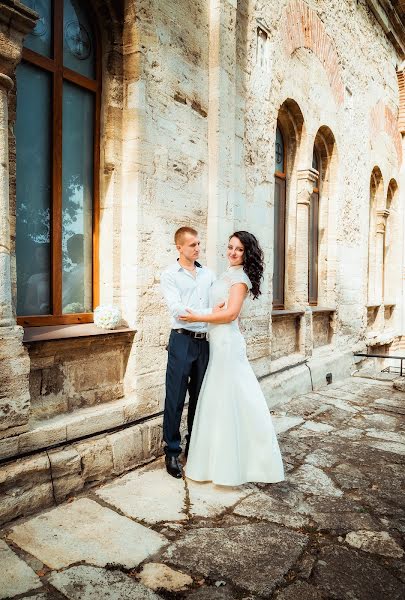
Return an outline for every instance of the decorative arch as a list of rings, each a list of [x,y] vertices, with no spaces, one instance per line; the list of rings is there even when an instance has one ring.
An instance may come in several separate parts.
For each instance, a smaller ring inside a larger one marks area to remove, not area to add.
[[[383,218],[386,205],[384,193],[384,183],[382,174],[379,167],[375,166],[372,171],[370,179],[369,227],[368,258],[368,306],[376,306],[380,304],[382,300],[383,274],[383,245],[379,236],[384,236],[385,232],[385,223]]]
[[[332,91],[338,104],[342,104],[344,100],[344,87],[339,64],[339,57],[336,48],[332,39],[327,33],[325,27],[315,11],[310,8],[303,0],[292,0],[285,10],[281,28],[283,38],[284,46],[288,55],[292,55],[297,49],[303,47],[312,51],[317,57],[325,69]]]
[[[337,166],[338,159],[335,136],[330,128],[326,125],[319,127],[314,140],[313,155],[317,160],[317,166],[313,160],[313,167],[317,172],[317,179],[310,203],[309,226],[309,304],[334,304],[335,299],[330,296],[335,288],[335,273],[332,266],[334,262],[334,245],[332,241],[336,234],[337,213],[336,209],[337,203],[333,201],[336,188]]]
[[[275,156],[274,214],[273,281],[273,303],[275,307],[282,308],[289,303],[289,294],[288,289],[292,281],[292,263],[289,259],[295,257],[294,244],[293,216],[295,212],[295,203],[293,199],[296,192],[296,176],[298,157],[304,130],[304,117],[298,104],[293,99],[288,98],[280,106],[277,117],[277,130],[275,134],[275,155],[277,151],[277,139],[281,134],[284,147],[283,158],[283,171],[281,172]]]
[[[401,260],[402,248],[400,217],[398,209],[398,183],[393,177],[389,182],[386,197],[385,210],[381,218],[385,219],[384,236],[383,263],[383,297],[384,305],[389,306],[393,308],[400,294],[401,284],[401,274],[397,267]],[[393,311],[389,310],[385,310],[385,320],[391,320]]]
[[[399,132],[397,115],[381,99],[372,109],[370,115],[370,133],[371,139],[375,138],[380,133],[385,133],[392,141],[395,147],[399,165],[402,161],[402,151],[401,136]]]

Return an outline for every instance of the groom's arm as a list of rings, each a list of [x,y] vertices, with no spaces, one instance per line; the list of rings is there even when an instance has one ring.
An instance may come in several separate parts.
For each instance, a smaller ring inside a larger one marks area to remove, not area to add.
[[[176,284],[172,273],[164,272],[161,277],[161,289],[167,306],[172,317],[178,319],[180,315],[185,314],[190,307],[186,306],[182,300],[179,289]],[[199,309],[199,314],[206,315],[213,313],[211,307],[206,309]]]

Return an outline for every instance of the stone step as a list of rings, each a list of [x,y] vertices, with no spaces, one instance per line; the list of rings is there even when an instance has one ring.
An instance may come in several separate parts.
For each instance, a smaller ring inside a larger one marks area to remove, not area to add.
[[[49,419],[31,420],[27,431],[18,435],[0,440],[0,460],[9,459],[35,451],[46,449],[75,440],[116,428],[138,420],[140,415],[137,415],[137,405],[133,397],[126,397],[121,399],[99,405],[78,409],[71,413],[64,413]]]
[[[2,491],[0,502],[0,526],[19,517],[25,516],[63,501],[68,497],[123,473],[149,461],[162,454],[162,417],[156,417],[142,423],[130,424],[124,429],[110,433],[105,433],[78,441],[72,441],[65,446],[46,450],[5,463],[0,466],[0,487]],[[88,411],[86,419],[90,420]]]

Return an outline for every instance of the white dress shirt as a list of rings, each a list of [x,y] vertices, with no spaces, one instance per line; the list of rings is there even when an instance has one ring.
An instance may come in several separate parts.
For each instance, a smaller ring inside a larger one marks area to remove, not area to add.
[[[207,268],[196,263],[196,267],[195,276],[189,271],[176,262],[163,271],[161,278],[161,288],[171,316],[171,325],[172,329],[176,329],[181,328],[196,332],[207,332],[207,323],[200,322],[190,323],[179,321],[178,316],[186,314],[187,308],[199,314],[210,314],[212,311],[209,301],[209,290],[215,278],[214,274]]]

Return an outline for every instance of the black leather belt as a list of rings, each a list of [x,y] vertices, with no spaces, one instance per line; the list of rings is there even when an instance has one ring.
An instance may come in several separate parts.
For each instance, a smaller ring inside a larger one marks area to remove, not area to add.
[[[206,340],[207,336],[207,332],[195,332],[181,328],[177,329],[174,329],[175,332],[187,335],[195,339],[197,339]]]

